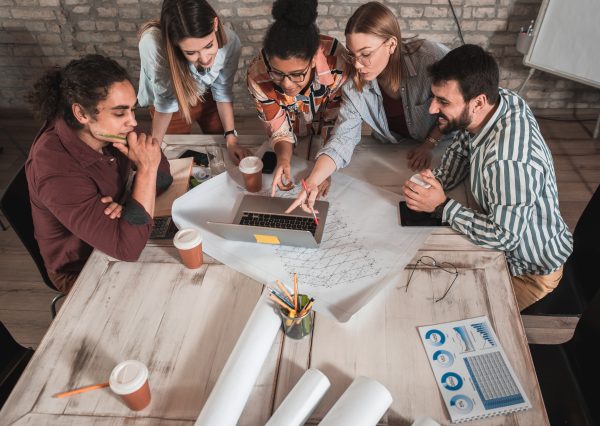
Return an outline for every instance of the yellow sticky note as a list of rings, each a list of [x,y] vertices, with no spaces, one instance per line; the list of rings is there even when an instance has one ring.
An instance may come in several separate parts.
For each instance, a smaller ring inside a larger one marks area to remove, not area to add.
[[[264,235],[254,234],[257,243],[270,244],[275,244],[279,246],[280,242],[277,236],[268,235]]]

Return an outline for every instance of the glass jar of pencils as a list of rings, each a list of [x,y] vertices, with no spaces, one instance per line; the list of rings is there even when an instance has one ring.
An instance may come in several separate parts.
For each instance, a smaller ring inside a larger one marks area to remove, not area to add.
[[[310,303],[310,298],[306,295],[298,294],[299,317],[295,315],[285,308],[280,308],[280,314],[282,318],[282,325],[286,336],[295,339],[301,339],[311,334],[313,326],[313,316],[312,309],[308,308],[306,312],[302,312],[302,308],[306,307]]]

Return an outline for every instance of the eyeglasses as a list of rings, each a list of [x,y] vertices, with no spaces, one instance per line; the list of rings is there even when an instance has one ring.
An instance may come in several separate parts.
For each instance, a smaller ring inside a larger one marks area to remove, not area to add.
[[[271,70],[268,71],[268,74],[272,81],[277,82],[282,82],[286,77],[292,82],[298,83],[302,83],[305,79],[310,67],[311,67],[310,61],[306,68],[300,73],[296,72],[288,74],[282,73],[277,71]]]
[[[358,62],[364,66],[370,66],[371,64],[373,54],[385,44],[388,40],[384,40],[380,45],[369,52],[368,53],[364,53],[360,55],[356,55],[349,53],[346,49],[343,53],[343,59],[348,63],[352,65],[356,62]]]
[[[434,303],[441,301],[445,298],[451,289],[455,282],[459,274],[456,266],[448,262],[438,262],[433,258],[429,256],[421,256],[414,265],[409,265],[413,267],[412,268],[405,286],[405,291],[407,292],[410,283],[413,275],[418,266],[421,265],[431,268],[436,268],[444,271],[448,273],[454,275],[450,283],[447,287],[441,297],[436,297],[434,293],[433,297]]]

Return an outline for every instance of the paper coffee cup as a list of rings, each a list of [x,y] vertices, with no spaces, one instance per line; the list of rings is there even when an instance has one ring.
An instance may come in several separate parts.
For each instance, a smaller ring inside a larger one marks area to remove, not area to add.
[[[120,363],[114,368],[110,375],[109,382],[111,390],[116,394],[120,395],[125,404],[132,410],[137,411],[141,410],[147,406],[150,402],[151,398],[150,390],[148,380],[149,375],[147,367],[143,363],[133,360],[128,360]]]
[[[203,264],[202,241],[202,237],[199,231],[193,228],[185,228],[176,233],[173,240],[174,246],[178,249],[182,262],[187,268],[194,269],[199,268]]]
[[[240,171],[244,177],[245,185],[247,191],[252,192],[257,192],[261,190],[262,186],[262,174],[263,164],[261,159],[254,156],[249,156],[251,157],[246,157],[240,161],[239,168]]]

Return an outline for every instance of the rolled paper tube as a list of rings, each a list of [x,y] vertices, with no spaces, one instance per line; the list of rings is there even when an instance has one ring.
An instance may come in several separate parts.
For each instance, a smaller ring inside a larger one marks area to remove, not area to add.
[[[264,363],[270,351],[281,326],[281,317],[267,298],[261,296],[228,359],[200,414],[195,423],[198,426],[210,426],[217,425],[221,426],[236,425],[241,415]]]
[[[380,383],[375,380],[365,377],[357,377],[342,395],[319,424],[321,426],[345,426],[349,425],[358,426],[375,426],[385,413],[390,406],[393,400],[389,391]]]
[[[316,369],[309,369],[303,375],[283,401],[272,416],[264,426],[297,426],[304,425],[330,386],[330,382],[326,376],[320,371]]]
[[[412,425],[413,426],[440,426],[440,424],[433,419],[429,417],[427,417],[421,416],[416,419]]]

